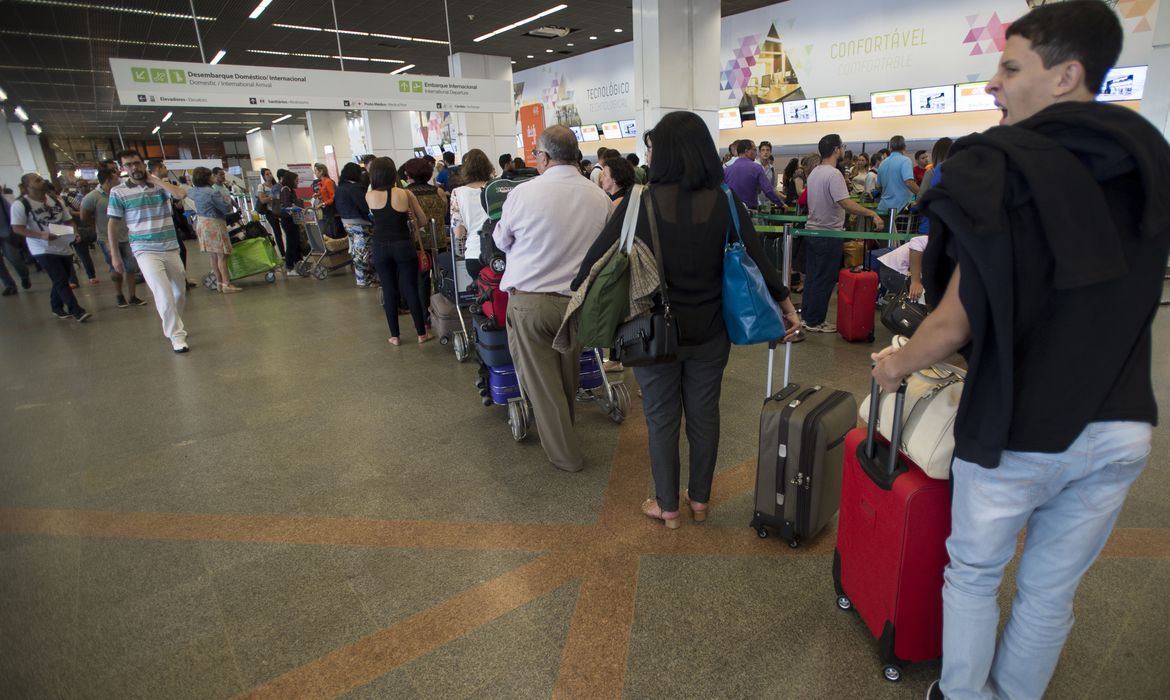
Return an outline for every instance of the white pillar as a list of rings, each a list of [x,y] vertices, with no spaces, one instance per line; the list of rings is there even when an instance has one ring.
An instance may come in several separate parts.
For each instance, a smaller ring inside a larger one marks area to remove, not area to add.
[[[309,142],[314,162],[325,162],[325,146],[331,146],[339,168],[346,163],[351,161],[354,154],[351,147],[345,111],[307,111],[307,118]]]
[[[270,161],[269,167],[273,169],[282,168],[290,164],[311,164],[315,162],[306,129],[300,125],[287,125],[279,124],[272,127],[273,140],[275,145],[277,165],[273,166]]]
[[[388,111],[363,111],[364,132],[364,141],[372,155],[391,157],[398,166],[413,157],[413,140],[411,120],[408,112]]]
[[[506,153],[516,155],[516,117],[513,112],[505,113],[453,113],[453,119],[456,127],[458,146],[461,155],[474,147],[484,151],[491,163],[496,164],[499,155]],[[458,53],[449,57],[449,69],[451,77],[502,80],[512,83],[513,77],[510,57],[482,55],[467,53]]]
[[[1170,139],[1170,2],[1163,2],[1159,6],[1143,99],[1139,110],[1166,136]]]
[[[14,146],[22,173],[37,172],[47,178],[54,174],[40,171],[27,137],[26,129],[24,123],[8,123],[8,135]]]
[[[30,134],[26,137],[36,168],[34,168],[48,178],[55,178],[56,173],[50,173],[48,164],[45,158],[44,152],[39,135]]]
[[[249,155],[252,164],[252,168],[258,172],[261,168],[268,168],[274,171],[284,165],[277,165],[275,141],[271,130],[260,130],[246,135],[248,145]]]
[[[640,134],[652,128],[664,114],[679,110],[696,112],[706,122],[714,140],[718,144],[719,66],[721,8],[719,0],[633,0],[633,24],[635,83],[635,106]],[[644,157],[642,141],[639,137],[637,148],[640,156]]]
[[[0,129],[0,185],[4,185],[12,188],[15,193],[17,191],[20,178],[27,171],[23,166],[22,161],[13,138],[13,133],[8,129]]]

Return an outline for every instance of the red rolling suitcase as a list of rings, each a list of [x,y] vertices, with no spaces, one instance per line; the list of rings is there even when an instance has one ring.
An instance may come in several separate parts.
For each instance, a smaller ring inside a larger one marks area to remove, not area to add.
[[[836,325],[841,336],[848,341],[874,341],[874,333],[878,284],[878,276],[876,272],[868,271],[853,271],[843,268],[839,273],[838,286]]]
[[[891,443],[879,442],[875,433],[879,400],[876,380],[872,388],[868,428],[856,428],[846,436],[841,505],[833,570],[838,606],[844,610],[855,609],[879,643],[883,675],[890,681],[900,680],[904,664],[937,659],[942,653],[942,597],[943,573],[948,560],[945,543],[950,531],[950,482],[932,479],[889,445],[898,445],[901,436],[905,383],[896,397],[895,423],[891,430]]]

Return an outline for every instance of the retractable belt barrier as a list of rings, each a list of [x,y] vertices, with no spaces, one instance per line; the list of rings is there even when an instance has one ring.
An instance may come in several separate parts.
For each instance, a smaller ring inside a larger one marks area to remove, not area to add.
[[[792,237],[797,236],[815,238],[857,239],[886,241],[891,243],[908,241],[920,234],[903,234],[895,233],[817,230],[794,228],[791,223],[782,226],[755,226],[756,232],[771,238],[783,238],[783,263],[781,272],[786,286],[790,286],[791,275]],[[808,217],[788,217],[784,215],[754,215],[756,219],[784,217],[801,220],[793,223],[805,223]]]

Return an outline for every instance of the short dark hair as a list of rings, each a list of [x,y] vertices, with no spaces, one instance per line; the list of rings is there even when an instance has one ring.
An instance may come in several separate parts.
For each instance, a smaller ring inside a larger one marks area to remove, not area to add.
[[[517,157],[513,160],[513,168],[520,169],[525,168],[526,164],[523,158]]]
[[[705,122],[693,112],[675,111],[664,116],[654,127],[654,151],[649,176],[650,182],[663,184],[676,183],[684,190],[717,189],[723,180],[723,168],[714,142]]]
[[[834,152],[837,148],[842,146],[842,140],[839,134],[832,133],[825,136],[820,139],[818,143],[818,153],[822,159],[831,157]]]
[[[152,158],[147,161],[147,167],[148,171],[152,171],[161,166],[165,166],[165,161],[161,158]]]
[[[481,149],[472,148],[463,156],[460,174],[464,182],[477,182],[490,180],[493,174],[493,169],[487,156]],[[501,165],[505,162],[510,163],[511,155],[505,154],[509,160],[505,161],[501,156]]]
[[[434,166],[422,158],[411,158],[405,162],[403,168],[407,179],[417,183],[424,183],[428,182],[434,173]]]
[[[602,162],[602,168],[609,168],[610,176],[621,190],[631,187],[635,184],[635,179],[634,166],[626,159],[619,157],[610,157]]]
[[[388,157],[375,157],[368,167],[371,187],[376,190],[389,190],[398,185],[397,174],[397,168],[393,160]]]
[[[117,179],[119,175],[118,171],[112,168],[106,167],[102,167],[97,170],[97,180],[99,184],[103,184],[112,179]]]
[[[1094,95],[1098,93],[1107,72],[1119,59],[1123,42],[1123,30],[1115,11],[1099,0],[1068,0],[1061,3],[1043,5],[1035,8],[1011,24],[1006,33],[1006,38],[1019,36],[1030,41],[1032,50],[1040,55],[1045,70],[1059,63],[1076,60],[1084,67],[1084,84]]]
[[[640,161],[639,157],[635,153],[631,153],[626,156],[626,160],[630,162],[633,167],[639,165]]]
[[[762,149],[763,147],[767,146],[768,148],[772,148],[772,146],[771,142],[766,140],[763,140],[759,142],[758,147]]]
[[[118,152],[115,156],[117,162],[120,166],[124,159],[130,157],[135,157],[142,159],[141,153],[134,149],[125,149]]]
[[[216,167],[211,170],[212,174],[217,175],[224,172],[224,169],[221,167]]]
[[[212,171],[205,167],[196,167],[191,173],[191,183],[196,187],[209,187],[211,183],[211,179]]]
[[[363,171],[360,165],[354,162],[349,162],[344,165],[339,175],[339,179],[341,183],[355,183],[360,182]]]
[[[280,184],[287,187],[291,188],[295,186],[299,177],[297,173],[289,170],[281,170]]]
[[[443,160],[449,165],[453,165],[455,162],[455,154],[450,151],[444,151],[442,154]]]
[[[359,156],[358,161],[362,166],[374,160],[376,156],[372,154],[366,154]]]
[[[736,142],[736,154],[739,155],[745,154],[746,152],[755,148],[755,144],[749,139],[742,139]]]
[[[914,159],[917,160],[919,156],[928,153],[924,150],[917,150],[914,155]]]
[[[500,165],[501,169],[505,169],[509,167],[513,164],[513,157],[511,153],[506,153],[499,156],[498,161],[499,166]],[[465,155],[464,162],[465,167],[467,163],[467,159]]]
[[[277,179],[283,181],[284,175],[288,172],[286,169],[280,168],[275,173]]]

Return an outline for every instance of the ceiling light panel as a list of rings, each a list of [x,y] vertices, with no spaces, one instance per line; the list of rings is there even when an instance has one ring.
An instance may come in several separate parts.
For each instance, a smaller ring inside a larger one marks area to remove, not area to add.
[[[248,49],[246,52],[269,55],[290,56],[292,57],[337,60],[341,58],[345,60],[367,62],[378,62],[400,64],[406,63],[403,60],[395,59],[347,56],[298,52],[290,52],[255,49]]]
[[[550,8],[530,17],[520,20],[511,24],[475,38],[473,41],[477,43],[519,27],[523,25],[557,12],[566,8],[567,4],[561,4],[554,7]]]
[[[416,67],[415,64],[408,64],[391,72],[390,75],[396,75],[401,74],[411,69]]]
[[[213,65],[219,64],[222,59],[226,56],[226,50],[219,50],[217,53],[209,63]]]
[[[127,44],[139,46],[143,46],[143,40],[135,40],[58,34],[34,32],[16,31],[4,29],[0,29],[0,35],[18,36],[30,38],[42,38],[118,44]],[[156,42],[152,41],[149,45],[153,47],[196,49],[195,45],[191,44]]]
[[[95,11],[103,11],[173,19],[192,20],[192,15],[188,13],[163,12],[141,8],[118,6],[107,4],[84,3],[65,0],[15,0],[19,3]],[[207,16],[194,16],[201,21],[211,22],[216,21],[217,17]]]
[[[446,41],[399,35],[395,35],[343,29],[336,29],[328,27],[316,27],[304,25],[299,25],[283,23],[273,23],[273,27],[295,30],[334,33],[356,36],[362,36],[393,39],[403,41],[432,44],[447,45]]]
[[[259,17],[267,8],[271,4],[272,0],[261,0],[257,6],[252,11],[249,16],[250,19],[255,19]]]

